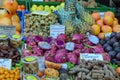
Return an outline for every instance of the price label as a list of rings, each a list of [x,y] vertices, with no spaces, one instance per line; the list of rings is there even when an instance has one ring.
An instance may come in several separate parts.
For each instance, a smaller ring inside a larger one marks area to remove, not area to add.
[[[84,54],[80,54],[80,59],[91,60],[93,60],[94,59],[103,61],[103,57],[102,54],[90,54],[86,53]]]
[[[11,59],[0,59],[0,67],[5,67],[3,68],[11,69],[12,61]]]
[[[50,28],[50,36],[54,38],[58,38],[56,37],[60,34],[65,34],[65,26],[63,25],[51,25]]]
[[[16,29],[15,28],[14,26],[0,26],[0,34],[4,34],[8,36],[10,36],[14,34],[15,34]]]

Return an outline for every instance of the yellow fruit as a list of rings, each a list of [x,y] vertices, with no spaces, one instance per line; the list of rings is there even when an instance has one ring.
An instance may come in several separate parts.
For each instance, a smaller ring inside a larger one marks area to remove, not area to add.
[[[92,31],[94,35],[98,35],[100,32],[100,26],[99,26],[95,24],[96,25],[92,25],[91,29],[92,27]]]

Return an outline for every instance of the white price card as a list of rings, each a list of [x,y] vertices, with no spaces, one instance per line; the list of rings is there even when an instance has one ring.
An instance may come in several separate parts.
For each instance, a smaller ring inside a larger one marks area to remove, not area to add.
[[[15,26],[0,26],[0,34],[4,34],[8,36],[10,36],[14,34],[15,34],[16,28],[15,30]]]
[[[60,34],[65,34],[65,26],[63,25],[58,24],[56,25],[50,25],[50,36],[54,38],[58,38],[56,37]]]
[[[103,61],[103,55],[101,54],[91,54],[85,53],[81,53],[80,55],[80,59],[91,60],[93,60],[94,59]]]
[[[11,69],[12,61],[11,59],[0,59],[0,67],[5,67],[3,68]]]

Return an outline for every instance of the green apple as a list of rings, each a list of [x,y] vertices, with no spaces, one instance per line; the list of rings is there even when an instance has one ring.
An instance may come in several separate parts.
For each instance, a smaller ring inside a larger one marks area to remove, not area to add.
[[[58,5],[57,7],[56,5],[56,10],[59,10],[60,9],[60,5]]]
[[[32,5],[32,7],[37,8],[37,5],[33,4],[35,5]]]
[[[31,12],[33,12],[37,10],[37,8],[33,7],[29,10],[31,10]]]
[[[41,5],[37,7],[38,12],[39,11],[43,11],[44,9],[45,8]]]
[[[63,1],[60,5],[63,9],[64,8],[65,4]]]

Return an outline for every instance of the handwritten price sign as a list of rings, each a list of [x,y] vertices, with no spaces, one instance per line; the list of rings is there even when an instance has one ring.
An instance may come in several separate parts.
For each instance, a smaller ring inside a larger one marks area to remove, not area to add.
[[[60,24],[56,25],[51,25],[50,28],[50,36],[54,37],[52,38],[57,38],[58,35],[62,33],[64,34],[65,32],[65,26],[63,25],[58,25]]]
[[[94,54],[82,53],[84,54],[80,54],[80,59],[91,60],[93,60],[94,59],[103,61],[103,57],[102,54]]]
[[[11,59],[0,59],[0,67],[5,67],[3,68],[11,69],[12,61]]]

